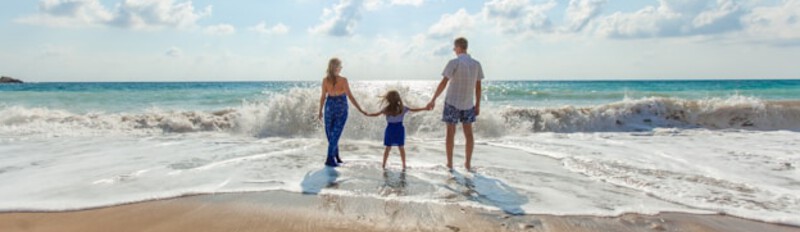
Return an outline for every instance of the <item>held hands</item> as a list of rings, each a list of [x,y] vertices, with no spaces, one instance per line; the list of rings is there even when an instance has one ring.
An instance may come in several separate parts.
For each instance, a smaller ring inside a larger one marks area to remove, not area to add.
[[[369,113],[365,111],[362,110],[361,112],[364,116],[369,117],[373,117],[378,116],[382,113]]]
[[[435,105],[435,103],[436,102],[432,101],[430,102],[429,102],[425,108],[425,109],[429,111],[433,109]]]

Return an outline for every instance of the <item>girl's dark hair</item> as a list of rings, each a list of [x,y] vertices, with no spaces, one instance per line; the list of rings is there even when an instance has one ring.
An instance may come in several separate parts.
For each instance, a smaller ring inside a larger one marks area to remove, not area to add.
[[[327,75],[326,76],[327,80],[335,86],[336,82],[336,77],[337,77],[336,73],[336,69],[340,67],[341,65],[341,61],[337,58],[331,58],[329,61],[327,71]]]
[[[383,110],[384,113],[391,116],[398,115],[403,113],[404,105],[399,93],[395,90],[390,90],[387,94],[383,96],[382,102],[386,105]]]

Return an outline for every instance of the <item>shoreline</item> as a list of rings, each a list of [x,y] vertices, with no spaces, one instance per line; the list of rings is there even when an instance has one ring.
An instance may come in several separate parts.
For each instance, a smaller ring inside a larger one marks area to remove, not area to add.
[[[0,212],[0,227],[5,231],[226,231],[456,231],[659,231],[787,231],[800,232],[800,228],[789,225],[762,222],[728,215],[667,212],[651,215],[630,213],[612,217],[583,215],[567,216],[528,214],[524,215],[509,215],[497,210],[488,210],[454,205],[389,201],[363,197],[339,196],[325,194],[310,195],[281,191],[192,195],[167,199],[147,201],[82,210],[51,212]]]

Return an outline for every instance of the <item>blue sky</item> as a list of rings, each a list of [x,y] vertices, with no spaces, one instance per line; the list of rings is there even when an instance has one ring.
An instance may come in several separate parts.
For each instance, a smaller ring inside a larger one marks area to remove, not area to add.
[[[420,0],[300,0],[278,1],[234,0],[225,1],[205,0],[25,0],[27,1],[0,1],[0,74],[30,81],[181,81],[316,80],[322,78],[328,58],[337,57],[343,59],[345,76],[355,80],[438,80],[445,63],[455,55],[451,51],[453,39],[461,35],[470,40],[469,52],[483,64],[487,78],[496,80],[655,79],[735,79],[800,78],[800,0],[494,0],[490,1]]]

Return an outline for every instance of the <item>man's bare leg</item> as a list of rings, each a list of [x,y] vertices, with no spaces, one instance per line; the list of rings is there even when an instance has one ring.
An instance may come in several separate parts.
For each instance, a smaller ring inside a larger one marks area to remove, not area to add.
[[[452,170],[453,168],[453,157],[454,139],[456,127],[456,124],[447,123],[446,142],[446,147],[447,163],[447,167]]]
[[[463,129],[465,137],[466,142],[465,161],[465,166],[464,166],[468,171],[471,170],[471,159],[473,151],[474,146],[474,142],[473,131],[471,123],[464,123],[463,125]]]

